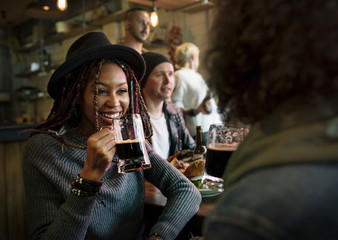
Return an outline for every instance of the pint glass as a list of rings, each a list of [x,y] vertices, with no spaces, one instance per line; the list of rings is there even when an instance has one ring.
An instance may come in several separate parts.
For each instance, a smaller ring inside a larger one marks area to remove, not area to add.
[[[145,144],[145,138],[143,128],[142,120],[140,114],[128,114],[120,119],[115,119],[113,123],[116,134],[115,141],[116,139],[116,150],[118,158],[118,173],[125,173],[135,171],[139,171],[147,169],[151,167],[150,161],[148,155]]]
[[[222,178],[224,172],[228,161],[234,151],[236,151],[238,146],[243,140],[244,136],[247,131],[247,129],[243,127],[236,127],[228,126],[224,124],[211,124],[209,130],[207,150],[206,161],[206,172],[207,174],[215,177]]]

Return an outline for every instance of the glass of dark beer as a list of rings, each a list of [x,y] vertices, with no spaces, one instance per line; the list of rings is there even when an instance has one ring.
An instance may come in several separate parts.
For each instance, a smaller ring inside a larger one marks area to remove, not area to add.
[[[224,124],[212,124],[209,129],[208,142],[207,148],[206,163],[206,173],[214,177],[222,178],[224,172],[227,164],[233,152],[237,150],[238,145],[242,142],[245,135],[248,130],[243,127],[238,127],[228,126]]]
[[[150,168],[151,166],[145,144],[145,138],[143,128],[142,120],[140,114],[126,114],[123,118],[119,119],[115,119],[113,122],[116,135],[115,137],[116,143],[116,149],[117,155],[119,160],[117,165],[119,173],[124,173],[144,170]]]

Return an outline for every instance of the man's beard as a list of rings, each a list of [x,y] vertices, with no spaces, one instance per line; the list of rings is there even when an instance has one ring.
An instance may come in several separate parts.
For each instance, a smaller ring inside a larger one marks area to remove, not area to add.
[[[145,43],[143,42],[145,42],[147,38],[143,39],[144,38],[140,37],[140,35],[134,32],[132,32],[133,37],[139,42]]]

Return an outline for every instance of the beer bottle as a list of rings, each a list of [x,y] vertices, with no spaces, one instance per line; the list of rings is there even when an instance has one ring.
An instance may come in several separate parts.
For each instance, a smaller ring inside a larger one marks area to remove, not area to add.
[[[193,159],[194,161],[199,159],[203,159],[206,151],[204,145],[203,147],[202,142],[203,134],[201,126],[196,126],[196,146],[194,150],[194,154]]]

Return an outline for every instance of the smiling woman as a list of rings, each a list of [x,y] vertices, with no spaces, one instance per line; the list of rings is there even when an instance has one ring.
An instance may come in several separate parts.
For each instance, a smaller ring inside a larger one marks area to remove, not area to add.
[[[75,41],[68,50],[66,60],[53,74],[48,85],[48,92],[55,101],[48,119],[34,131],[25,148],[23,166],[27,204],[29,238],[78,239],[101,239],[110,237],[116,239],[143,239],[143,208],[145,193],[144,189],[145,179],[160,187],[161,192],[168,198],[166,210],[149,232],[157,239],[174,239],[186,223],[198,210],[201,197],[197,189],[172,166],[157,155],[149,144],[144,144],[151,163],[151,169],[120,174],[118,171],[121,161],[115,153],[117,145],[116,130],[104,126],[111,126],[113,118],[122,118],[130,112],[141,115],[146,137],[150,137],[152,133],[148,114],[139,89],[138,80],[142,78],[145,70],[144,60],[137,51],[126,46],[112,45],[104,33],[92,32],[84,35]]]
[[[126,113],[129,105],[128,85],[126,76],[121,68],[116,63],[106,63],[101,67],[100,80],[97,82],[95,77],[96,73],[95,69],[89,74],[89,81],[85,87],[82,99],[83,104],[80,109],[83,113],[80,125],[78,127],[81,133],[88,136],[95,132],[96,126],[92,123],[96,123],[98,127],[111,126],[113,118],[119,118]],[[94,116],[93,113],[93,109],[97,109],[98,114]],[[94,96],[96,96],[96,101],[93,102]]]

